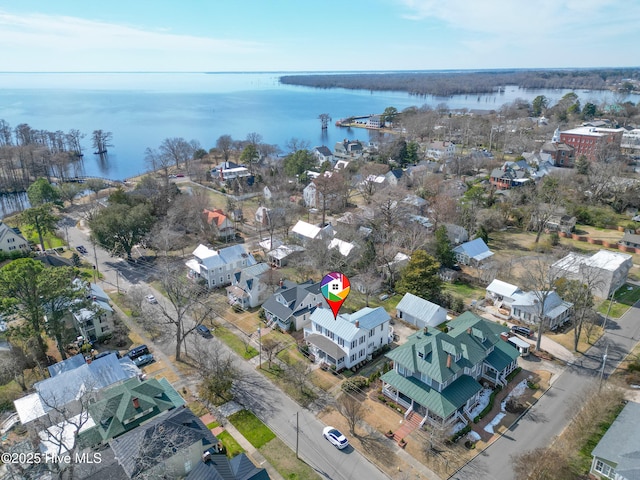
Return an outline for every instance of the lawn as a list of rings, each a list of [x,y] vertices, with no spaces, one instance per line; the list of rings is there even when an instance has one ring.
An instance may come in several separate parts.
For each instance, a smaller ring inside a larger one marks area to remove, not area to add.
[[[223,431],[216,436],[223,444],[225,448],[227,457],[232,458],[239,454],[244,452],[244,450],[239,444],[233,437],[233,436],[226,431]]]
[[[250,345],[245,345],[241,339],[227,328],[222,326],[216,326],[213,331],[214,335],[226,344],[239,355],[248,360],[258,355],[258,351]]]
[[[276,437],[274,433],[260,420],[251,412],[247,410],[242,410],[232,415],[228,419],[249,442],[256,448],[260,448],[261,447]]]
[[[578,352],[584,353],[599,339],[603,332],[601,326],[594,326],[592,333],[591,338],[587,340],[586,327],[582,330],[578,345]],[[574,352],[574,330],[573,328],[564,333],[558,334],[548,334],[549,338],[568,349],[570,352]]]
[[[280,439],[275,438],[259,449],[259,451],[272,466],[287,480],[320,480],[321,477],[308,465],[296,457],[294,452],[285,444]]]
[[[608,313],[611,318],[619,318],[627,312],[634,304],[640,300],[640,287],[628,284],[626,284],[619,288],[614,297],[613,304],[610,305],[610,300],[603,301],[598,308],[598,312],[604,315]]]
[[[468,284],[457,281],[458,282],[452,283],[443,283],[444,289],[446,291],[459,296],[464,299],[475,300],[479,299],[484,298],[485,294],[485,290]]]

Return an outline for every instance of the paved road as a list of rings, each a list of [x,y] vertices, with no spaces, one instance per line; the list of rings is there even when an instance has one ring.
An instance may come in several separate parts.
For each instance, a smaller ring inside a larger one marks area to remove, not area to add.
[[[549,444],[550,440],[561,433],[570,419],[576,412],[575,408],[581,395],[590,388],[599,388],[601,373],[604,380],[640,340],[640,304],[639,302],[620,319],[607,321],[606,333],[587,353],[583,358],[567,368],[553,383],[549,390],[532,409],[503,436],[496,441],[460,471],[450,477],[457,480],[513,480],[514,474],[511,465],[511,456]],[[603,371],[603,357],[606,351],[606,360]]]
[[[296,419],[299,426],[298,446],[300,457],[325,478],[340,480],[365,479],[370,480],[387,479],[388,477],[351,446],[346,449],[339,451],[323,438],[321,432],[325,425],[317,419],[312,412],[301,407],[270,382],[249,363],[241,359],[224,344],[215,339],[203,339],[193,334],[189,340],[189,348],[194,348],[194,342],[203,342],[208,349],[219,349],[236,358],[236,363],[243,373],[243,380],[235,388],[236,401],[252,411],[262,420],[290,447],[295,451],[296,443]],[[111,256],[103,249],[96,247],[94,256],[93,247],[89,241],[87,232],[75,227],[68,227],[68,237],[72,248],[83,244],[89,252],[83,257],[93,265],[97,256],[99,270],[105,276],[105,282],[115,286],[117,274],[119,288],[126,290],[135,284],[148,288],[144,280],[148,272],[144,266],[129,265],[126,261]],[[170,356],[174,351],[174,345],[169,342],[160,346],[163,352]],[[159,301],[163,300],[158,296]]]

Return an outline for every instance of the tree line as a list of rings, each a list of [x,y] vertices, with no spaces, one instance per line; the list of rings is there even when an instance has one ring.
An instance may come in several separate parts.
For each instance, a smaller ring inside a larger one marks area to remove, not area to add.
[[[335,88],[358,89],[378,91],[386,90],[407,92],[416,95],[449,96],[459,94],[483,94],[495,92],[505,85],[517,85],[523,88],[540,89],[583,89],[604,90],[620,84],[620,88],[633,89],[633,84],[627,81],[633,79],[640,80],[640,69],[623,69],[563,70],[542,70],[538,71],[522,70],[483,71],[467,72],[413,72],[289,75],[280,77],[280,82],[284,84],[324,88]]]

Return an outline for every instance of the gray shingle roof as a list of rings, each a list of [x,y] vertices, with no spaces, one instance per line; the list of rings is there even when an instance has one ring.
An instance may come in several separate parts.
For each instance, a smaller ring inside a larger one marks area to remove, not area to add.
[[[592,452],[592,455],[616,464],[615,472],[628,480],[640,478],[640,404],[633,402],[628,402],[621,412],[598,443]]]

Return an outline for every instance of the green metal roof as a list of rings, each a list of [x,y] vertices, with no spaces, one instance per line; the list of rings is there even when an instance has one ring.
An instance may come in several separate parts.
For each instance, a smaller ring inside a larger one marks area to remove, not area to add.
[[[381,377],[381,380],[387,383],[429,410],[443,418],[447,418],[466,403],[475,394],[483,388],[478,382],[468,375],[463,375],[446,388],[441,393],[412,377],[406,378],[392,370]]]
[[[503,341],[499,341],[495,346],[494,350],[487,356],[486,361],[488,363],[494,368],[499,371],[503,370],[511,363],[519,357],[519,351],[507,342]]]

